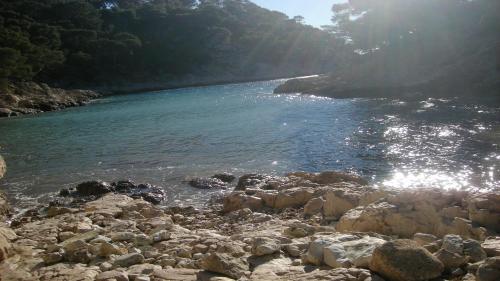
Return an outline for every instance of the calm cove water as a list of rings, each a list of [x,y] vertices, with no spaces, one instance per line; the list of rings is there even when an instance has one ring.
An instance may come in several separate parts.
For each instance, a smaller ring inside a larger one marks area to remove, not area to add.
[[[187,177],[210,176],[218,172],[229,172],[239,175],[250,172],[278,174],[298,170],[311,171],[334,170],[353,171],[370,179],[374,184],[407,188],[424,187],[494,189],[500,186],[500,106],[461,102],[457,100],[434,100],[414,101],[355,99],[340,100],[298,95],[276,95],[271,92],[282,80],[183,89],[139,94],[106,97],[87,106],[33,116],[0,120],[0,153],[4,155],[9,167],[7,177],[0,181],[0,185],[20,207],[45,199],[63,187],[71,187],[83,181],[97,179],[108,181],[131,179],[137,182],[147,182],[163,186],[169,195],[169,203],[201,204],[216,191],[199,191],[182,183]]]

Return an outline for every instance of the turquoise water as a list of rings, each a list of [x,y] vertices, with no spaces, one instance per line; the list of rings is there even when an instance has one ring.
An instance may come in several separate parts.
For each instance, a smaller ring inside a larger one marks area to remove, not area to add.
[[[296,170],[319,171],[331,169],[356,172],[368,178],[375,184],[408,188],[430,186],[445,188],[495,188],[499,183],[499,161],[500,106],[496,105],[483,105],[452,100],[436,100],[414,101],[354,99],[339,100],[299,95],[276,95],[271,92],[282,80],[184,89],[106,97],[87,106],[33,116],[0,120],[0,151],[6,159],[9,167],[7,177],[0,181],[0,186],[21,206],[49,198],[50,193],[86,180],[99,179],[110,181],[125,179],[161,185],[167,190],[170,202],[197,204],[204,202],[213,192],[196,190],[183,183],[186,178],[196,176],[209,176],[219,172],[229,172],[239,175],[250,172],[278,174]]]

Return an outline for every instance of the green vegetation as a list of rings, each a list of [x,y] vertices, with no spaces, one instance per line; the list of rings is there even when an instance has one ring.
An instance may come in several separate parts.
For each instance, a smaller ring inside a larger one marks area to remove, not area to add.
[[[25,81],[34,80],[62,86],[101,86],[109,83],[163,81],[185,76],[215,76],[231,75],[241,77],[262,75],[271,76],[314,73],[330,69],[335,61],[335,50],[345,48],[344,43],[326,32],[301,24],[299,19],[289,19],[286,15],[261,8],[251,2],[243,0],[85,0],[2,0],[0,4],[0,80]]]
[[[360,86],[373,87],[400,87],[420,84],[424,88],[446,92],[453,94],[456,89],[465,89],[475,92],[487,91],[500,92],[500,76],[497,71],[500,60],[500,0],[359,0],[333,6],[335,26],[330,26],[330,31],[340,37],[347,38],[359,55],[350,58],[356,67],[340,69],[334,75],[344,77],[348,84],[356,81]]]

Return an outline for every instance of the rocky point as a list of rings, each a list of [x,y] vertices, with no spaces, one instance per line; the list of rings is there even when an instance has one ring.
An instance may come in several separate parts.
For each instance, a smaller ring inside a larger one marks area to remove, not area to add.
[[[438,280],[489,281],[500,280],[499,192],[479,194],[460,191],[448,191],[429,189],[405,191],[376,189],[357,176],[335,172],[314,173],[290,173],[282,177],[253,174],[240,177],[233,190],[226,193],[220,203],[214,199],[207,208],[181,207],[167,207],[136,193],[144,187],[127,180],[110,184],[100,181],[83,183],[72,190],[63,191],[60,203],[19,215],[9,227],[3,225],[0,229],[0,280],[137,280],[208,280],[212,281],[235,280],[291,280],[384,281]],[[232,178],[225,174],[218,177],[204,178],[192,181],[197,188],[232,188]],[[70,203],[63,200],[70,198]]]

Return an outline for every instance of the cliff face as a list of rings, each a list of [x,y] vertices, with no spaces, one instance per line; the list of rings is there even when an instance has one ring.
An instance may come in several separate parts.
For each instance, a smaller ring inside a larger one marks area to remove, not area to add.
[[[69,107],[80,106],[99,96],[96,92],[85,90],[65,90],[56,88],[52,88],[45,84],[40,84],[32,82],[20,82],[18,83],[12,83],[8,85],[6,90],[0,91],[0,117],[5,117],[16,116],[26,114],[33,114],[48,111],[60,110]]]

